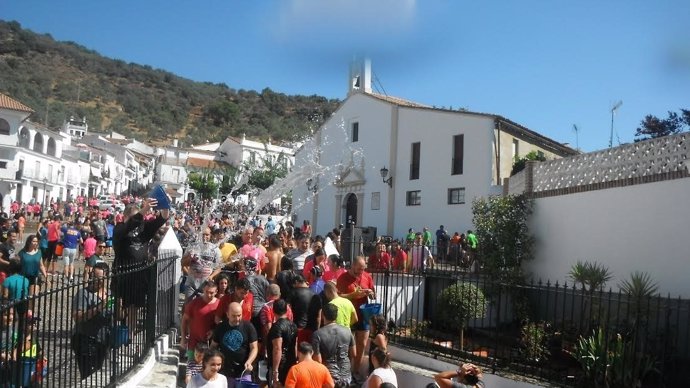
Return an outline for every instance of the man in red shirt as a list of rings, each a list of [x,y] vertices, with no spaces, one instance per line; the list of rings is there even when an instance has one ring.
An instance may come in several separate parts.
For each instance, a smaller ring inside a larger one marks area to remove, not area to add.
[[[392,270],[398,270],[403,271],[405,270],[405,266],[407,262],[407,254],[405,250],[401,249],[400,243],[396,240],[392,244],[391,252],[392,258]]]
[[[386,245],[381,242],[376,244],[375,251],[369,258],[369,269],[382,271],[389,270],[391,265],[391,259],[390,255],[386,251]]]
[[[360,306],[368,303],[369,298],[376,299],[375,286],[373,280],[370,274],[365,271],[366,263],[364,256],[358,256],[353,261],[350,269],[339,277],[336,284],[339,295],[344,298],[349,299],[355,307],[357,314],[358,321],[352,328],[355,335],[356,354],[352,367],[353,373],[358,373],[364,350],[366,347],[369,335],[368,322],[365,322],[363,316]]]
[[[59,256],[56,253],[56,249],[61,237],[60,235],[61,225],[59,216],[54,216],[52,222],[48,226],[47,231],[48,249],[47,258],[44,258],[44,264],[47,268],[48,273],[51,274],[57,273],[56,272],[55,264]]]
[[[220,299],[219,307],[216,313],[215,321],[217,324],[227,318],[227,310],[229,305],[233,302],[237,302],[241,306],[242,314],[241,320],[246,321],[251,321],[254,301],[253,295],[250,291],[250,282],[245,278],[237,280],[235,284],[234,293],[223,295]]]
[[[195,298],[186,305],[183,317],[181,323],[181,336],[180,347],[187,352],[187,358],[194,358],[194,350],[198,342],[207,342],[211,337],[215,324],[214,320],[219,304],[219,299],[215,297],[217,290],[217,285],[212,281],[208,280],[203,283],[202,288],[203,292],[200,298]]]

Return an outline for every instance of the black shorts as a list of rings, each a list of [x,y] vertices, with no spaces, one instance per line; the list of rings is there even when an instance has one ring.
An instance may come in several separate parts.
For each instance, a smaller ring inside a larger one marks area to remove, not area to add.
[[[32,285],[36,285],[37,283],[38,276],[34,276],[26,275],[25,276],[28,280],[30,286]]]
[[[55,251],[59,241],[55,240],[57,241],[49,241],[48,244],[47,259],[51,261],[57,261],[58,257],[56,256]]]

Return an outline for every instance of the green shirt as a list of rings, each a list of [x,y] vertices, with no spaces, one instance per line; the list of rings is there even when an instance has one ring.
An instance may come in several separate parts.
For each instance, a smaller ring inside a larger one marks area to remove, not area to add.
[[[468,245],[471,247],[469,248],[475,249],[477,248],[478,242],[477,238],[475,234],[471,233],[472,234],[468,234],[467,237]]]
[[[350,300],[339,296],[330,301],[330,303],[336,306],[338,310],[338,313],[335,322],[340,325],[349,329],[353,323],[351,321],[353,314],[356,315],[356,311],[354,306]]]
[[[432,236],[431,232],[427,230],[428,231],[424,231],[423,236],[423,244],[427,246],[430,246],[432,242]]]

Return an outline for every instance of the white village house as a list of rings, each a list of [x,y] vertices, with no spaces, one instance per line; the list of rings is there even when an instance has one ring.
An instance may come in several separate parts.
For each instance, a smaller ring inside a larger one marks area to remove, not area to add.
[[[300,184],[292,192],[297,224],[301,225],[304,219],[310,221],[315,233],[323,234],[340,224],[377,228],[377,235],[389,235],[400,239],[410,227],[419,231],[426,225],[433,231],[443,224],[449,232],[462,232],[472,228],[472,199],[500,193],[502,181],[509,176],[514,159],[533,150],[542,153],[548,160],[576,154],[576,150],[537,133],[499,115],[436,108],[371,92],[371,65],[367,61],[350,68],[348,97],[308,143],[298,151],[295,157],[297,166],[309,159],[314,159],[327,170],[337,170],[332,179],[326,175],[310,180],[311,185]]]

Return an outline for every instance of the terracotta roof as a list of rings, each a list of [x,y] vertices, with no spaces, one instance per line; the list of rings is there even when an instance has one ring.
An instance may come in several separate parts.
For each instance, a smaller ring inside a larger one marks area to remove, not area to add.
[[[225,163],[217,161],[191,157],[187,158],[186,165],[190,167],[203,168],[215,169],[224,167]]]
[[[373,93],[365,93],[368,95],[375,98],[383,101],[392,103],[400,106],[417,107],[422,107],[431,108],[430,106],[403,99],[401,98]]]
[[[34,110],[25,105],[18,101],[4,94],[0,93],[0,108],[8,109],[18,111],[33,113]]]

